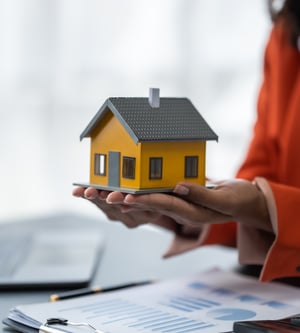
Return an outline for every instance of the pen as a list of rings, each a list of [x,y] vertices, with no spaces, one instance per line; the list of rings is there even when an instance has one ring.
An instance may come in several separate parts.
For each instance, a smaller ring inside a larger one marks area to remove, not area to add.
[[[64,292],[60,294],[54,294],[50,296],[50,301],[53,302],[60,300],[89,295],[93,294],[98,293],[108,292],[118,290],[132,287],[141,286],[147,284],[149,284],[153,281],[142,281],[140,282],[130,283],[104,288],[99,287],[97,286],[68,291]]]

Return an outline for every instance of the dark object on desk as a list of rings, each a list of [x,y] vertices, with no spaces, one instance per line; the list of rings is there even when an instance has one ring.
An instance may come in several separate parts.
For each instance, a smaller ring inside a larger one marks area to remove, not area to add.
[[[87,286],[93,276],[101,255],[104,249],[104,238],[102,232],[95,232],[95,228],[89,228],[89,219],[74,215],[56,215],[32,220],[20,221],[0,224],[0,290],[31,289],[47,289],[55,287],[70,288],[79,288]]]
[[[51,328],[51,325],[56,325],[56,324],[60,325],[69,326],[67,325],[78,327],[83,326],[81,327],[86,327],[91,329],[96,333],[104,333],[104,332],[96,328],[92,325],[90,323],[84,322],[74,322],[67,320],[69,319],[61,318],[49,318],[49,320],[48,318],[45,326],[44,324],[45,329],[44,332],[48,332],[47,327]]]
[[[234,323],[233,328],[234,333],[293,333],[300,332],[300,317],[291,317],[293,318],[288,318],[280,320],[270,320],[248,321],[242,321]]]
[[[262,266],[260,265],[240,265],[234,270],[238,273],[249,276],[256,277],[258,278],[261,272],[262,268]],[[285,277],[287,278],[282,278],[274,280],[274,282],[277,282],[285,284],[296,287],[300,287],[300,278],[298,277]]]

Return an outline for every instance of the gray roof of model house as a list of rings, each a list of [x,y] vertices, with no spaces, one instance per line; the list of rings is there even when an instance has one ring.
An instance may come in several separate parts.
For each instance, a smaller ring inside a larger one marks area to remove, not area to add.
[[[139,142],[160,141],[197,141],[218,140],[218,137],[205,120],[193,105],[187,98],[160,98],[158,107],[152,107],[149,103],[148,98],[116,97],[108,98],[84,130],[80,136],[80,140],[86,137],[90,137],[93,130],[109,110],[113,113],[130,135],[135,143]]]

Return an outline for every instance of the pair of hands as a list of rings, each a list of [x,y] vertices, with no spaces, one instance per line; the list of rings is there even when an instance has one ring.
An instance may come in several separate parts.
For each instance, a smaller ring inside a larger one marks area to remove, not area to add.
[[[73,195],[77,197],[82,197],[89,200],[102,210],[110,220],[115,220],[120,221],[130,228],[136,227],[143,224],[148,223],[158,225],[172,231],[176,232],[179,225],[194,229],[201,229],[204,224],[225,223],[231,221],[235,221],[250,226],[267,231],[272,231],[269,214],[265,198],[262,192],[250,181],[236,179],[219,182],[211,189],[192,183],[181,182],[176,185],[172,194],[155,193],[145,194],[127,194],[119,192],[110,192],[96,189],[91,187],[85,188],[79,187],[73,190]]]

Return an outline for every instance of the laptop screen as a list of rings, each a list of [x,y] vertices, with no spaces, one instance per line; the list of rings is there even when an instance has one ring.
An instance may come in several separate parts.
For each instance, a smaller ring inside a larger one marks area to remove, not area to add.
[[[66,288],[68,287],[72,288],[83,287],[89,284],[99,263],[102,254],[104,249],[104,236],[95,223],[95,221],[88,218],[70,215],[55,215],[53,216],[44,217],[23,221],[15,221],[0,224],[0,289],[26,289],[60,287]]]

